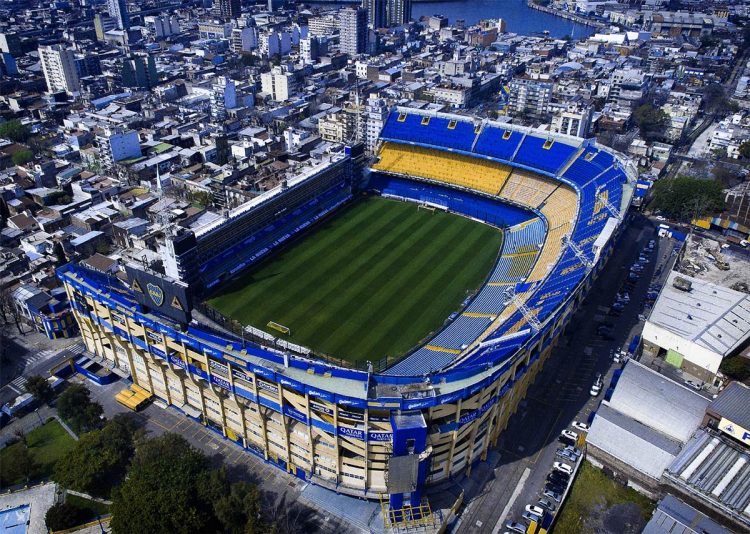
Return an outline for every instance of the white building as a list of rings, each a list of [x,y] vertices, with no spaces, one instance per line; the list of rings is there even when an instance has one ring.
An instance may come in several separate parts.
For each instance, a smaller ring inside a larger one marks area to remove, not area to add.
[[[212,118],[219,121],[226,118],[226,110],[236,108],[237,104],[236,86],[234,81],[223,76],[219,76],[216,80],[212,87],[211,102],[211,112]]]
[[[732,354],[750,337],[750,295],[672,271],[669,275],[665,284],[643,329],[644,353],[654,357],[663,357],[666,362],[701,381],[710,383],[714,381],[723,358]]]
[[[296,89],[296,80],[293,74],[282,67],[277,66],[273,68],[271,72],[262,73],[261,78],[262,92],[271,96],[274,101],[281,102],[288,100]]]
[[[38,50],[42,68],[50,94],[64,91],[70,94],[77,93],[80,89],[80,81],[78,77],[75,65],[75,56],[73,50],[67,49],[61,45],[53,45],[49,46],[42,46]]]
[[[363,139],[365,143],[366,150],[370,153],[374,153],[377,146],[377,141],[388,116],[388,107],[384,99],[374,97],[370,97],[367,101],[364,112],[365,116],[364,125],[364,134]]]
[[[113,129],[105,129],[97,138],[100,150],[99,151],[102,159],[102,163],[106,166],[110,166],[116,162],[142,156],[139,139],[137,132],[133,130]]]
[[[550,130],[555,133],[559,133],[581,137],[587,137],[591,123],[593,108],[574,105],[557,108],[553,108],[553,116]]]
[[[241,28],[242,29],[237,28],[233,29],[231,37],[231,48],[234,53],[249,52],[258,48],[258,40],[257,29],[253,26]]]
[[[291,34],[288,32],[268,32],[260,35],[259,48],[261,56],[271,58],[276,55],[283,56],[288,55],[291,51],[292,44],[291,39]]]
[[[173,35],[179,34],[181,30],[178,18],[175,16],[160,15],[158,16],[148,16],[144,17],[144,22],[156,40],[164,39]]]

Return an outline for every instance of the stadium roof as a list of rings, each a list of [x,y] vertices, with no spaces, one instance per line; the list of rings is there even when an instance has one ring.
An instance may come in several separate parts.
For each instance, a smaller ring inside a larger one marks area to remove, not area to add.
[[[609,403],[610,407],[658,431],[673,439],[683,443],[687,441],[703,419],[709,400],[690,389],[633,360],[629,360],[622,373]]]
[[[587,443],[597,448],[655,480],[658,480],[680,451],[681,443],[611,408],[608,404],[603,404],[597,412],[586,439]]]
[[[730,353],[750,336],[750,295],[672,271],[669,275],[649,318],[649,322],[675,334],[717,354],[724,356]],[[690,291],[683,291],[674,287],[673,282],[678,276],[690,282],[692,286]]]
[[[718,396],[709,406],[710,411],[745,428],[750,429],[750,388],[742,383],[736,382],[731,382]]]

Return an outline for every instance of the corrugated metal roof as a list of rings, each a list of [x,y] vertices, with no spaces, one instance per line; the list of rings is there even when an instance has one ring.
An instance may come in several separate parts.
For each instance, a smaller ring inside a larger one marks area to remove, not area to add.
[[[710,405],[709,407],[711,411],[747,429],[750,429],[750,388],[738,382],[733,382],[728,385]]]
[[[697,510],[668,493],[660,502],[656,511],[642,532],[642,534],[733,534],[730,530],[720,525]]]
[[[681,274],[673,271],[669,275],[649,318],[649,322],[680,336],[720,355],[726,355],[750,336],[750,296],[734,290]],[[673,281],[678,276],[691,282],[693,288],[688,292],[673,287]]]
[[[676,485],[689,488],[692,493],[697,493],[706,501],[741,520],[746,526],[750,528],[750,455],[745,448],[719,433],[704,429],[696,434],[677,457],[664,475]]]
[[[709,400],[688,388],[633,360],[629,360],[622,373],[609,403],[612,408],[682,443],[686,442],[702,421]]]
[[[680,450],[680,443],[657,431],[603,404],[598,411],[586,439],[587,443],[601,450],[655,480],[659,479],[664,471],[672,462]]]

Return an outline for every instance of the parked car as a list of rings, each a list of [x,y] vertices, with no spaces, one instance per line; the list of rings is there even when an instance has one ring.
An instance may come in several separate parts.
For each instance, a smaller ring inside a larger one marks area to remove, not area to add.
[[[509,522],[506,522],[505,526],[508,530],[516,532],[523,534],[526,532],[526,526],[519,522],[511,521],[507,521]]]
[[[578,437],[577,433],[574,432],[566,429],[561,432],[560,437],[564,437],[574,442],[576,441]]]
[[[556,506],[551,500],[547,499],[539,499],[538,503],[538,506],[545,509],[551,513],[555,511],[556,510]]]
[[[572,475],[573,471],[573,468],[569,465],[562,462],[554,462],[553,466],[553,470],[554,469],[567,475]]]
[[[696,390],[696,391],[700,391],[703,387],[703,383],[691,380],[684,380],[685,384],[690,387]]]
[[[539,522],[540,522],[542,516],[539,516],[530,512],[526,511],[521,515],[523,519],[529,522],[533,521],[538,523]]]
[[[545,512],[544,511],[541,507],[533,505],[526,505],[525,509],[526,511],[538,516],[543,516]]]
[[[601,386],[600,386],[595,383],[591,388],[590,390],[590,394],[592,397],[596,397],[601,391]]]
[[[578,421],[573,421],[572,426],[578,430],[585,432],[588,432],[590,426],[586,424]]]
[[[576,462],[578,458],[576,455],[569,451],[565,449],[558,449],[556,452],[555,456],[568,461],[572,462]]]
[[[570,478],[570,475],[564,472],[559,470],[553,469],[547,476],[547,480],[554,483],[558,483],[567,484]]]
[[[545,491],[550,491],[559,495],[563,495],[568,485],[564,483],[546,482],[545,485]]]
[[[551,490],[547,489],[543,491],[543,496],[554,501],[554,502],[559,503],[561,500],[562,496],[561,494]]]

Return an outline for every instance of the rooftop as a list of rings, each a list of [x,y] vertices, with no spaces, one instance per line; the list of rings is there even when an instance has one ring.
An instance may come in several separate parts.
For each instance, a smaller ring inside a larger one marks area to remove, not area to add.
[[[649,318],[649,322],[720,355],[727,355],[750,336],[750,295],[672,271],[669,275]],[[676,288],[673,284],[678,276],[691,283],[691,291],[684,291]]]
[[[701,423],[709,400],[690,389],[633,360],[629,360],[622,373],[609,403],[611,408],[673,439],[684,443]]]
[[[746,429],[750,429],[750,388],[746,385],[739,382],[731,382],[718,396],[710,405],[709,409],[720,416]]]

